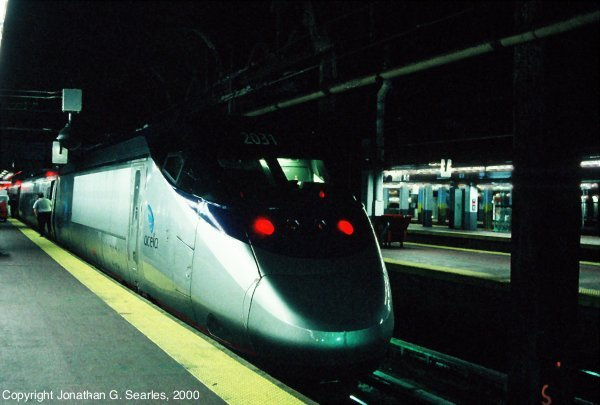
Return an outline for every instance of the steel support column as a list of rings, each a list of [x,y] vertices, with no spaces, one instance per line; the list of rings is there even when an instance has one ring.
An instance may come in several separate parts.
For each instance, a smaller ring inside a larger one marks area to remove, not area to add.
[[[573,104],[579,102],[576,95],[565,87],[565,69],[573,69],[562,49],[553,66],[551,60],[558,55],[549,51],[549,43],[539,41],[516,45],[514,56],[514,152],[511,278],[511,311],[513,322],[510,345],[508,391],[508,404],[528,404],[573,403],[572,378],[573,338],[575,334],[578,297],[580,219],[579,194],[579,159],[573,148],[566,147],[577,138],[577,131],[582,130],[584,121]],[[544,6],[542,1],[517,2],[515,18],[518,28],[532,27]]]

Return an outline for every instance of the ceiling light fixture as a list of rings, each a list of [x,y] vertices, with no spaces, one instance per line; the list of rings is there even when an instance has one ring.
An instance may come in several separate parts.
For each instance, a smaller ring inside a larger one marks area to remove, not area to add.
[[[4,28],[4,23],[6,15],[7,10],[8,0],[0,0],[0,48],[1,50],[3,32]]]

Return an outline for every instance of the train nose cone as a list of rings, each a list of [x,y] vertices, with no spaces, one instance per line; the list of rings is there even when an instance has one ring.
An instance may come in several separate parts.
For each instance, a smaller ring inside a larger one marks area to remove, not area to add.
[[[301,276],[281,275],[269,275],[262,278],[253,295],[249,316],[248,329],[253,345],[259,356],[268,357],[271,361],[293,365],[314,367],[348,365],[382,359],[387,349],[392,334],[394,321],[388,280],[385,273],[373,274],[369,277],[352,274],[305,275]]]

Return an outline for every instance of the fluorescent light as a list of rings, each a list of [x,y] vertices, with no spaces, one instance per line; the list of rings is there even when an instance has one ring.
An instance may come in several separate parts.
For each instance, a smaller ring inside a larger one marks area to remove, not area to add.
[[[0,50],[1,48],[3,31],[4,27],[4,23],[6,15],[8,0],[0,0]]]
[[[453,168],[453,171],[458,172],[466,172],[464,173],[473,172],[481,172],[485,171],[485,167],[483,166],[475,166],[471,167],[459,167]]]
[[[584,168],[589,168],[600,167],[600,160],[590,160],[586,161],[582,161],[581,163],[581,167]]]
[[[450,171],[453,173],[463,173],[486,172],[512,172],[515,167],[511,164],[500,164],[502,165],[479,166],[457,167],[452,167]],[[404,166],[402,167],[394,168],[384,171],[385,176],[391,175],[394,176],[413,175],[440,174],[440,168],[419,168],[408,166]],[[596,168],[600,167],[600,159],[593,159],[591,160],[582,161],[580,164],[582,168]],[[428,166],[431,167],[435,165],[439,166],[439,163],[429,163]]]
[[[506,165],[502,165],[486,166],[485,171],[489,172],[490,171],[513,171],[513,165],[508,164]]]

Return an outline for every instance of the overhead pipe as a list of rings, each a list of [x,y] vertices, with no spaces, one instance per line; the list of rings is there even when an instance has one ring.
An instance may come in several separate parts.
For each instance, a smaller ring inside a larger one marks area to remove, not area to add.
[[[257,116],[310,101],[326,97],[329,93],[336,94],[376,83],[378,76],[384,79],[391,79],[469,58],[492,52],[500,46],[505,48],[570,31],[586,25],[600,21],[600,10],[577,16],[567,20],[515,35],[503,38],[497,41],[491,41],[446,54],[441,55],[406,65],[393,68],[380,73],[354,79],[340,84],[334,85],[325,90],[317,91],[247,112],[244,116]]]
[[[380,163],[384,161],[384,130],[385,108],[385,103],[386,97],[389,92],[391,88],[391,80],[385,78],[382,82],[381,86],[377,93],[377,108],[376,131],[376,140],[375,144],[376,150],[376,158]]]
[[[52,91],[30,90],[16,90],[0,89],[0,98],[13,98],[34,99],[38,99],[42,100],[47,99],[55,99],[62,98],[62,94],[61,91]]]

